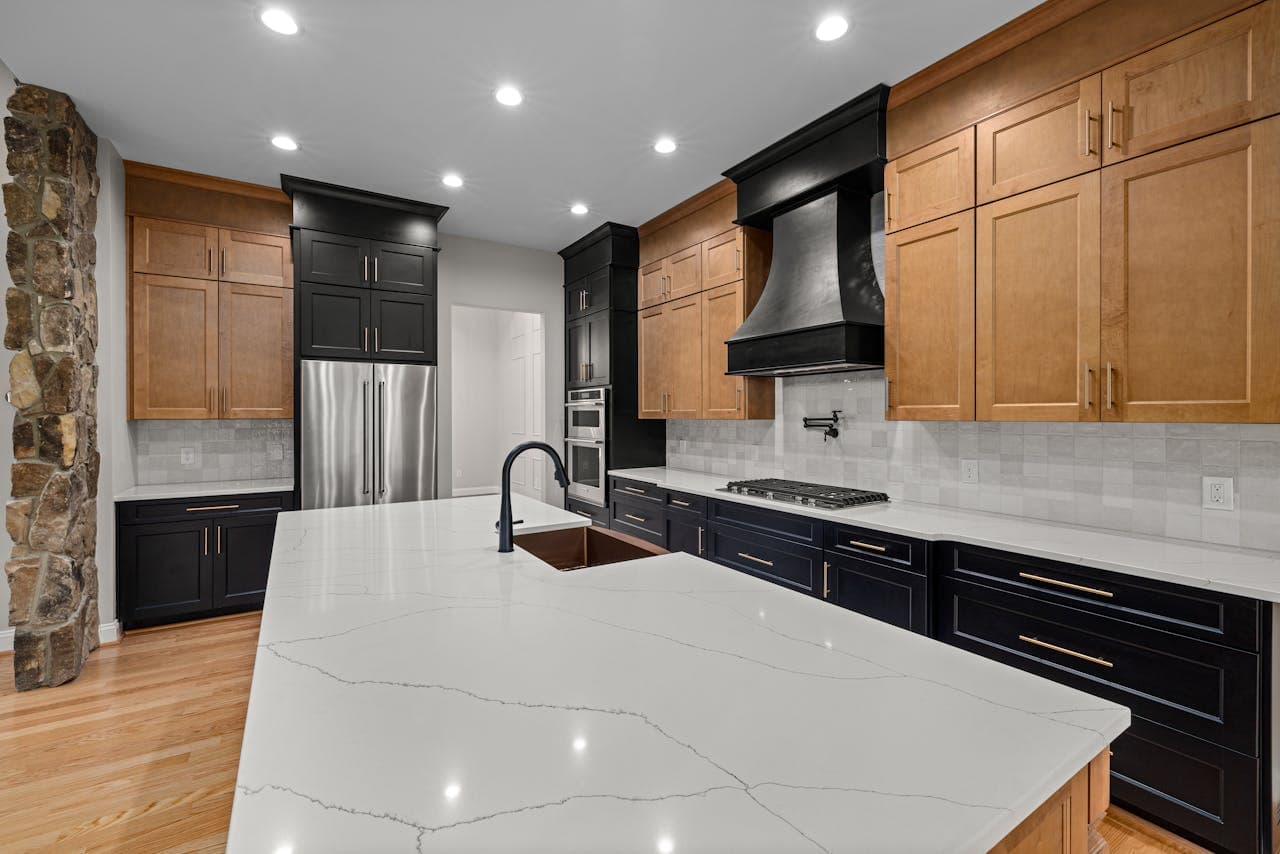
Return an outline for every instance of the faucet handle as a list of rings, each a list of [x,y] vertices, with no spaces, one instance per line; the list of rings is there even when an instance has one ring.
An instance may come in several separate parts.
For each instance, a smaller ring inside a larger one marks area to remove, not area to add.
[[[525,520],[521,519],[516,519],[518,520],[513,520],[512,525],[523,524]],[[495,530],[498,530],[500,527],[500,522],[495,522]]]

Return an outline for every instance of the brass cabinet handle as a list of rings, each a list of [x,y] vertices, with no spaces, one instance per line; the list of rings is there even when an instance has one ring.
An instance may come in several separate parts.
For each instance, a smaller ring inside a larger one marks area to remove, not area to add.
[[[1017,573],[1021,578],[1090,594],[1106,598],[1113,598],[1114,594],[1107,590],[1080,585],[1043,576],[1026,572]]]
[[[226,248],[220,250],[220,274],[225,276],[226,272]]]
[[[892,198],[892,194],[887,188],[885,191],[885,215],[886,225],[892,222],[892,209],[891,204]]]
[[[202,528],[203,542],[203,555],[206,556],[208,555],[208,544],[207,539],[208,529],[206,525],[206,527]]]
[[[892,384],[891,378],[886,375],[885,380],[885,409],[886,413],[890,412],[892,408],[891,388]]]
[[[700,526],[698,528],[698,555],[701,556],[704,554],[703,540],[704,528]]]
[[[865,549],[881,553],[884,553],[888,551],[887,547],[867,543],[855,540],[849,540],[848,545],[853,547]]]
[[[1091,408],[1092,404],[1091,396],[1092,380],[1092,371],[1087,359],[1084,364],[1084,406],[1086,410]]]
[[[363,258],[363,281],[368,281],[369,276],[368,271],[368,257],[366,254]]]
[[[1018,635],[1019,640],[1043,648],[1109,668],[1114,667],[1113,663],[1102,658],[1085,654],[1031,637],[1023,635]]]
[[[221,527],[219,524],[216,528],[216,553],[221,555]]]
[[[380,327],[374,327],[374,352],[380,352]],[[375,260],[375,268],[376,266],[376,258]]]
[[[691,506],[690,502],[683,501],[678,499],[672,498],[671,503],[681,507],[687,507]]]
[[[1111,362],[1107,362],[1105,367],[1106,373],[1106,391],[1105,406],[1108,411],[1114,409],[1113,366]]]
[[[366,326],[363,331],[363,343],[362,348],[364,352],[368,352],[368,327]]]
[[[1091,143],[1090,125],[1093,120],[1090,110],[1086,107],[1084,113],[1084,119],[1082,127],[1082,156],[1087,157],[1093,153]]]
[[[738,552],[738,557],[755,562],[766,566],[773,567],[775,563],[746,553]]]
[[[213,250],[210,246],[207,251],[207,270],[211,275],[213,271]]]
[[[622,488],[627,491],[643,495],[647,494],[647,490],[630,486],[623,486]]]
[[[829,598],[829,584],[828,580],[829,566],[830,566],[829,562],[824,561],[823,566],[823,598],[825,599]]]
[[[379,280],[379,270],[378,257],[374,255],[374,281],[376,284]]]
[[[1116,125],[1115,116],[1117,112],[1123,114],[1123,107],[1117,108],[1112,100],[1108,102],[1107,148],[1112,149],[1119,145],[1115,140],[1115,129]]]
[[[741,412],[743,408],[742,400],[742,396],[743,392],[741,387],[739,386],[736,391],[736,406],[735,411]]]
[[[200,512],[209,511],[232,510],[239,509],[240,505],[238,504],[230,504],[228,505],[205,506],[191,507],[186,508],[186,512]]]
[[[637,522],[643,523],[647,521],[647,519],[643,517],[638,516],[628,513],[624,513],[625,518],[630,519]]]
[[[742,271],[742,249],[737,247],[736,252],[735,271]]]

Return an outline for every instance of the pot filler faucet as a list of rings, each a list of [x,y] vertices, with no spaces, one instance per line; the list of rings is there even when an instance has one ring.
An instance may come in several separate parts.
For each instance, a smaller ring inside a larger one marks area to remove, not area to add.
[[[532,449],[544,450],[554,463],[555,477],[562,488],[567,488],[570,482],[560,456],[552,446],[543,442],[532,441],[518,445],[510,451],[503,464],[501,483],[501,498],[500,517],[497,524],[499,540],[498,551],[504,553],[513,551],[513,524],[510,491],[510,475],[512,464],[522,452]]]

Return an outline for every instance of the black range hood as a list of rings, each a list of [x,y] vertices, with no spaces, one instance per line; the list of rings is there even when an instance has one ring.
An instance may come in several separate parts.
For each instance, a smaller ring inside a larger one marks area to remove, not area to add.
[[[778,376],[878,369],[884,366],[884,302],[872,256],[871,197],[882,189],[885,160],[884,119],[889,87],[879,85],[723,173],[737,184],[738,223],[773,231],[773,260],[763,293],[749,316],[728,341],[728,374]]]

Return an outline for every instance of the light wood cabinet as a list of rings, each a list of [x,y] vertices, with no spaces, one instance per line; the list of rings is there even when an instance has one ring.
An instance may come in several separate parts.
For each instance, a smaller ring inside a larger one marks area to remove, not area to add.
[[[702,246],[698,245],[676,253],[666,259],[668,282],[666,299],[673,300],[700,293],[703,289],[702,258]]]
[[[638,286],[638,307],[642,309],[662,303],[666,299],[667,285],[667,267],[665,258],[640,268]]]
[[[701,302],[698,295],[671,301],[640,313],[639,322],[640,376],[640,418],[700,418],[702,410]]]
[[[886,417],[892,420],[972,420],[974,416],[974,213],[970,210],[886,236],[885,339]]]
[[[1100,281],[1099,174],[1093,172],[977,208],[976,260],[976,418],[991,421],[1061,421],[1098,420],[1100,411],[1097,383],[1099,372]]]
[[[135,217],[132,226],[132,268],[133,272],[198,279],[217,279],[215,257],[218,251],[218,229],[210,226],[165,220]]]
[[[292,360],[293,350],[293,291],[278,287],[224,282],[219,287],[219,416],[223,418],[289,418],[293,416]]]
[[[979,123],[976,129],[976,195],[978,204],[984,204],[1099,168],[1101,164],[1101,75],[1092,76],[1047,94]]]
[[[208,419],[217,417],[219,354],[218,283],[205,280],[135,273],[131,285],[131,417],[157,419]]]
[[[1104,162],[1110,164],[1280,112],[1280,15],[1275,0],[1268,0],[1105,70],[1102,75],[1102,100],[1106,103],[1103,154]]]
[[[724,233],[701,244],[702,282],[703,288],[708,290],[743,279],[743,231],[739,228]]]
[[[701,309],[702,329],[702,419],[768,419],[774,417],[774,397],[775,383],[773,378],[726,375],[728,355],[727,341],[743,322],[759,295],[758,289],[751,289],[748,280],[740,280],[703,292]]]
[[[1131,421],[1280,422],[1280,203],[1280,116],[1257,122],[1105,168],[1101,174],[1103,419]]]
[[[292,287],[293,279],[291,241],[285,237],[225,229],[219,229],[219,277],[220,281],[285,288]]]
[[[665,341],[667,333],[665,307],[659,306],[640,310],[638,318],[639,393],[638,410],[639,417],[645,419],[665,419],[667,388]]]
[[[886,232],[898,231],[973,207],[975,202],[974,127],[969,127],[887,163],[884,175],[885,220]]]

